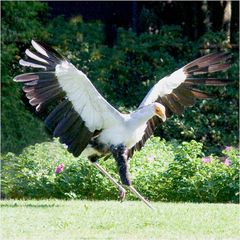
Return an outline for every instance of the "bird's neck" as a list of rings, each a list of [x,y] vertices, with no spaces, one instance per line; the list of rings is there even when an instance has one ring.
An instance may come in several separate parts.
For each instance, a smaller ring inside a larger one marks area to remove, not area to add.
[[[154,116],[153,112],[149,110],[146,108],[143,108],[139,109],[135,111],[130,114],[129,123],[130,124],[136,126],[136,127],[141,126],[145,124],[146,124],[146,122]]]

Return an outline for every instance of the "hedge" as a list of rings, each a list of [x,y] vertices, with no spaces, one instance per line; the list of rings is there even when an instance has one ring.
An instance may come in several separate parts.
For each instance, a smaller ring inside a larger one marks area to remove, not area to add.
[[[153,201],[180,201],[203,202],[238,202],[239,194],[239,176],[238,172],[239,164],[239,152],[237,148],[227,146],[223,152],[225,157],[222,161],[217,157],[213,155],[206,157],[202,151],[202,143],[194,141],[180,143],[174,142],[170,143],[156,137],[149,140],[144,148],[140,152],[136,152],[133,158],[130,162],[130,169],[133,185],[145,196]],[[118,192],[105,176],[104,176],[95,168],[91,164],[88,160],[81,157],[75,159],[55,138],[55,141],[38,144],[25,148],[22,154],[18,155],[11,153],[6,154],[3,158],[2,163],[2,190],[5,198],[30,199],[54,198],[67,199],[71,198],[103,200],[104,199],[117,199]],[[100,164],[109,171],[111,175],[119,181],[116,165],[112,158],[106,161],[100,160]],[[127,193],[127,199],[134,199],[131,193]]]

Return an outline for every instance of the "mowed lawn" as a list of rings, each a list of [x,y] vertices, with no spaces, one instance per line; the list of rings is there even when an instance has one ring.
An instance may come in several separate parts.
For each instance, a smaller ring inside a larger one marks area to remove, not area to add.
[[[29,201],[3,200],[1,203],[1,240],[10,239],[29,240],[42,239],[46,240],[57,239],[119,239],[123,240],[127,239],[131,240],[152,239],[187,239],[240,239],[239,214],[239,205],[233,204],[204,204],[182,203],[152,203],[156,211],[152,211],[140,202],[135,201],[122,203],[115,201],[85,201],[75,200],[67,201],[53,200]]]

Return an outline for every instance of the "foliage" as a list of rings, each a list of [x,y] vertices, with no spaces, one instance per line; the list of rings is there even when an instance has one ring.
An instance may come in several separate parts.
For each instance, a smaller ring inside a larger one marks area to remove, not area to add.
[[[142,152],[137,153],[133,160],[133,180],[135,184],[143,194],[155,200],[180,201],[213,202],[225,202],[229,201],[238,202],[238,188],[239,178],[238,180],[239,155],[238,150],[234,148],[224,153],[228,156],[231,163],[231,165],[227,166],[216,157],[212,155],[212,161],[208,164],[203,161],[202,144],[195,141],[188,142],[184,142],[180,145],[175,143],[171,144],[161,141],[157,138],[153,138],[151,142],[150,141]]]
[[[136,153],[130,163],[130,169],[133,183],[139,191],[150,199],[156,201],[182,201],[205,202],[238,202],[238,180],[239,155],[238,151],[233,147],[223,152],[228,158],[228,164],[221,162],[216,156],[211,156],[211,161],[206,163],[203,160],[202,144],[195,141],[187,142],[180,144],[176,142],[169,143],[158,138],[152,138],[142,150]],[[3,157],[2,166],[2,188],[3,192],[7,198],[50,198],[73,199],[77,198],[84,199],[117,199],[117,191],[108,180],[93,167],[91,167],[88,160],[81,158],[75,158],[67,152],[65,148],[56,139],[53,143],[48,142],[28,147],[18,156],[12,153],[8,153]],[[116,167],[113,159],[105,161],[101,161],[102,166],[109,171],[114,178],[119,179]],[[55,171],[58,165],[63,163],[65,166],[64,170],[58,174]],[[131,199],[135,198],[129,193],[127,198]]]
[[[1,148],[3,152],[11,151],[18,152],[27,145],[46,140],[47,136],[44,132],[42,123],[29,112],[24,105],[23,101],[21,99],[22,94],[21,88],[22,87],[12,81],[13,77],[18,73],[21,73],[18,66],[19,55],[27,45],[25,45],[33,36],[44,37],[44,29],[42,24],[39,19],[39,14],[46,10],[46,5],[38,2],[23,2],[18,1],[14,2],[2,2],[1,5],[2,9],[1,40],[1,82],[2,86],[1,91],[2,95],[1,96],[2,103],[1,112],[1,123],[2,129],[1,133],[2,137]]]

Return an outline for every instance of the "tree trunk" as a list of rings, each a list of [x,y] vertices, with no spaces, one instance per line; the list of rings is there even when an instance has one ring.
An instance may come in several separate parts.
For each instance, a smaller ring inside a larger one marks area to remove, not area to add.
[[[202,12],[203,10],[204,21],[203,21],[205,29],[204,28],[205,32],[206,32],[211,30],[212,26],[212,24],[210,20],[210,12],[208,6],[208,1],[206,0],[204,0],[202,4]]]
[[[226,31],[227,37],[227,42],[230,43],[231,29],[231,24],[232,8],[232,2],[229,0],[227,0],[226,3],[226,4],[224,8],[223,20],[223,24],[222,26],[224,31]]]
[[[132,28],[134,32],[138,33],[138,10],[137,1],[132,1]]]

